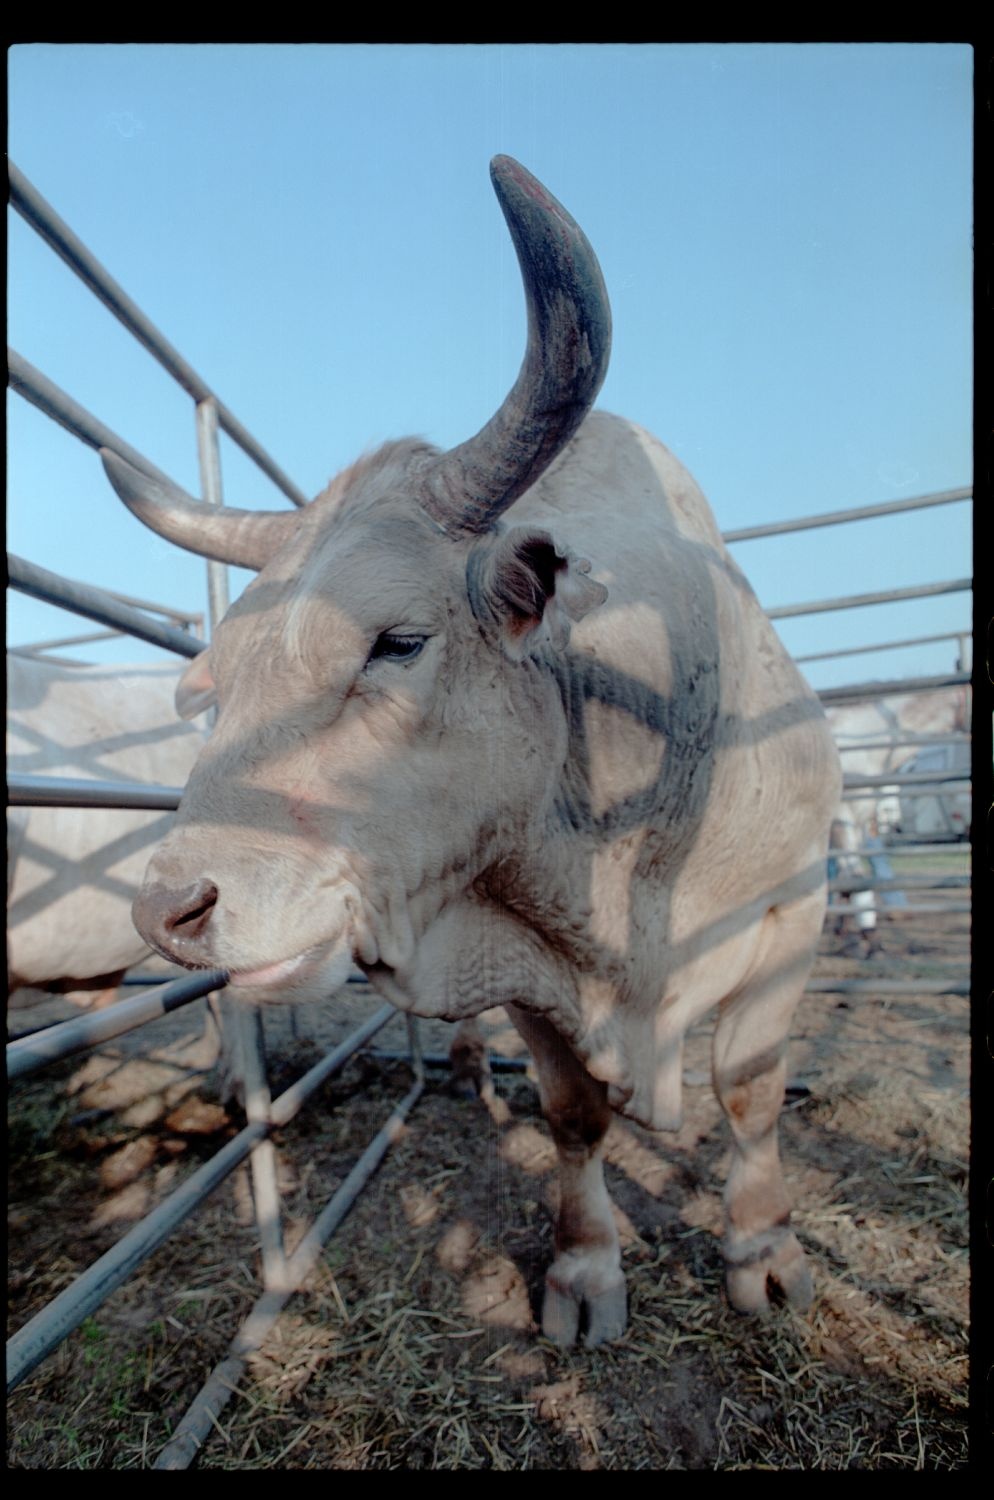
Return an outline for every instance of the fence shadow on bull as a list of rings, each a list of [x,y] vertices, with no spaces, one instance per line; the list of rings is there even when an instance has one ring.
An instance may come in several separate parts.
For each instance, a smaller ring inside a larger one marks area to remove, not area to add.
[[[267,1081],[258,1015],[239,1013],[232,1023],[237,1027],[247,1123],[242,1130],[29,1323],[8,1343],[8,1391],[14,1387],[111,1294],[242,1161],[251,1161],[264,1286],[223,1362],[212,1372],[155,1467],[184,1467],[190,1463],[254,1350],[259,1348],[293,1291],[302,1285],[324,1246],[391,1145],[425,1086],[425,1066],[415,1021],[408,1019],[412,1084],[291,1255],[284,1248],[271,1133],[294,1118],[309,1098],[396,1015],[385,1005],[292,1085],[272,1099]],[[205,503],[222,504],[218,431],[224,430],[298,507],[307,501],[298,490],[25,179],[11,166],[11,203],[195,401],[202,490]],[[8,1046],[8,1077],[13,1079],[147,1024],[225,986],[224,971],[209,971],[159,986],[104,1011],[24,1037]],[[57,576],[21,559],[9,558],[10,586],[185,657],[195,656],[205,644],[186,629],[154,619],[134,601]],[[57,781],[21,773],[10,778],[11,804],[175,809],[182,789],[97,781]],[[148,460],[17,355],[9,354],[10,382],[15,390],[89,446],[110,448],[152,477],[165,478]],[[664,757],[659,783],[599,815],[604,832],[644,822],[647,806],[665,797],[684,820],[689,848],[707,787],[683,785],[675,758]],[[968,488],[725,533],[725,542],[737,542],[966,500],[973,492]],[[962,687],[970,682],[961,643],[960,669],[948,674],[838,687],[819,694],[826,706]],[[595,663],[581,685],[583,698],[635,707],[642,724],[665,737],[669,703],[611,681]],[[768,611],[773,619],[969,590],[968,578],[928,585],[808,602]],[[943,777],[848,774],[845,796],[875,798],[881,786],[903,785],[910,795],[934,795]],[[227,610],[227,578],[223,565],[209,563],[208,592],[212,629]],[[876,980],[815,980],[807,988],[816,992],[880,992],[888,986]],[[964,994],[969,986],[957,979],[890,984],[891,990]],[[782,732],[793,720],[789,708],[745,728],[756,738]],[[935,636],[819,654],[800,661],[946,639]],[[711,713],[718,742],[722,737],[715,672],[710,695],[702,695],[701,711]],[[791,894],[820,885],[825,872],[820,865],[803,873]],[[716,943],[751,915],[745,911],[721,923],[708,940]],[[676,679],[696,671],[689,641],[676,664]],[[860,890],[887,891],[888,880],[861,878]],[[679,610],[665,623],[671,638],[680,643]],[[850,877],[832,882],[834,892],[854,890]],[[875,851],[857,844],[850,853],[869,856]],[[950,912],[970,909],[955,901],[941,908]],[[700,583],[706,585],[706,559],[700,559]],[[906,906],[908,915],[934,907]],[[830,915],[845,911],[834,898]],[[915,885],[908,876],[891,884]]]

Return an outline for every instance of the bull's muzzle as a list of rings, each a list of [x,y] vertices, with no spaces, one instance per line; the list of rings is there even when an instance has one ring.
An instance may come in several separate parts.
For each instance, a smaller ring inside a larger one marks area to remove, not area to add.
[[[132,910],[135,926],[148,943],[165,957],[188,967],[210,966],[213,934],[210,925],[219,895],[217,886],[207,878],[184,886],[173,886],[160,881],[150,882],[144,886],[135,901]]]

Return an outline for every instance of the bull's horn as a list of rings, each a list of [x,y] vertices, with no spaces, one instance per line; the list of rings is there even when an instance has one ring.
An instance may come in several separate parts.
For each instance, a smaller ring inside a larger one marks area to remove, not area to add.
[[[161,536],[188,550],[219,561],[259,571],[296,531],[300,521],[299,513],[293,511],[265,512],[213,506],[195,501],[178,487],[157,480],[138,470],[110,449],[100,448],[100,455],[109,480],[120,497],[135,516]]]
[[[483,532],[536,481],[573,435],[594,402],[606,372],[610,348],[611,324],[609,301],[599,264],[584,234],[570,215],[532,175],[509,156],[496,156],[491,163],[491,178],[516,248],[527,300],[528,336],[526,352],[516,383],[495,415],[475,436],[447,453],[425,473],[419,502],[446,531]]]

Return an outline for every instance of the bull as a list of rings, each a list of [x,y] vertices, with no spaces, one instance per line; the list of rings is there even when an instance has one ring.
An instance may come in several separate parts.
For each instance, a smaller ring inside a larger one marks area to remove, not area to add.
[[[8,810],[8,898],[7,931],[8,986],[97,992],[93,1003],[112,998],[123,972],[150,955],[131,919],[131,909],[151,853],[172,825],[172,814],[109,808],[19,807]],[[176,718],[174,700],[179,674],[174,665],[72,666],[10,654],[7,658],[7,748],[9,768],[17,773],[183,785],[204,742],[201,730]]]
[[[513,390],[478,434],[446,453],[414,439],[390,442],[355,462],[298,514],[210,509],[103,451],[106,472],[125,505],[162,536],[197,553],[258,571],[177,690],[181,714],[217,704],[217,723],[192,773],[174,828],[152,860],[133,912],[139,930],[158,952],[188,967],[222,966],[245,1002],[323,998],[358,964],[385,999],[413,1014],[464,1021],[502,1004],[531,1050],[560,1166],[561,1196],[541,1323],[550,1340],[595,1344],[623,1333],[627,1304],[617,1234],[602,1171],[602,1145],[612,1109],[657,1131],[680,1125],[685,1032],[714,1007],[713,1079],[735,1142],[725,1196],[727,1291],[735,1308],[760,1313],[779,1295],[803,1306],[811,1278],[790,1222],[777,1145],[788,1027],[809,971],[824,915],[828,829],[841,792],[838,758],[820,705],[790,660],[734,560],[694,479],[657,440],[631,422],[591,409],[607,368],[611,316],[599,265],[581,229],[546,189],[510,157],[494,158],[491,176],[518,255],[529,314],[526,353]]]

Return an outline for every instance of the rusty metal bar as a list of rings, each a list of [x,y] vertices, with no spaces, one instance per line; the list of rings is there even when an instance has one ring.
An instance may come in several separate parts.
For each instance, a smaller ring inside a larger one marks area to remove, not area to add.
[[[28,1075],[63,1058],[80,1052],[153,1021],[182,1007],[226,984],[228,976],[224,970],[207,970],[156,987],[152,993],[121,1001],[105,1009],[46,1028],[9,1044],[6,1049],[8,1080]]]
[[[7,777],[8,801],[13,806],[104,807],[159,810],[176,810],[184,789],[117,781],[101,781],[12,773]]]
[[[102,623],[112,625],[128,634],[182,656],[193,657],[205,648],[206,643],[184,631],[149,618],[139,611],[119,602],[105,591],[61,576],[9,553],[7,559],[9,585],[30,596]]]
[[[309,501],[227,408],[217,398],[206,383],[139,308],[42,196],[15,166],[8,161],[11,204],[89,288],[195,401],[212,400],[216,403],[220,424],[226,432],[295,505],[304,507]]]
[[[723,540],[727,543],[743,541],[893,514],[972,499],[973,495],[972,485],[905,499],[827,513],[780,522],[775,522],[723,532]]]
[[[825,612],[941,595],[956,592],[968,592],[972,590],[972,579],[958,579],[931,584],[892,589],[769,608],[765,612],[771,620]]]

